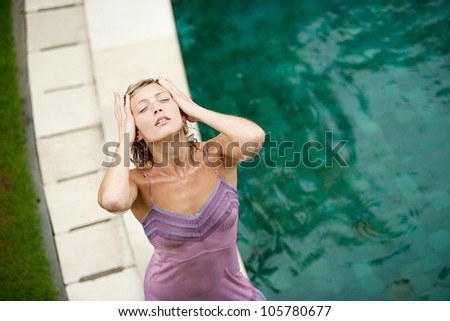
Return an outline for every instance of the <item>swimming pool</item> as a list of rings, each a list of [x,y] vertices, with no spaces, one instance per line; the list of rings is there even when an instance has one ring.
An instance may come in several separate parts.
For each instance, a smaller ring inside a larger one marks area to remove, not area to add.
[[[264,292],[269,300],[450,300],[450,188],[448,182],[450,147],[448,139],[450,95],[450,32],[450,3],[443,1],[370,1],[363,4],[359,1],[226,1],[188,0],[172,2],[178,34],[192,97],[200,104],[221,112],[240,115],[252,119],[262,126],[268,134],[264,148],[257,160],[239,167],[239,191],[241,206],[238,245],[251,281]],[[199,125],[204,140],[216,134],[212,129]]]

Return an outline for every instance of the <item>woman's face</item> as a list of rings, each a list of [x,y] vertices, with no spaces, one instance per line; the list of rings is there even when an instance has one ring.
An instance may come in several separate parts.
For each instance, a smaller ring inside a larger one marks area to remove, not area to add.
[[[183,129],[184,120],[177,105],[171,96],[168,90],[156,83],[152,83],[138,90],[131,99],[130,103],[131,111],[134,116],[137,129],[137,140],[143,139],[147,142],[156,142],[168,139]]]

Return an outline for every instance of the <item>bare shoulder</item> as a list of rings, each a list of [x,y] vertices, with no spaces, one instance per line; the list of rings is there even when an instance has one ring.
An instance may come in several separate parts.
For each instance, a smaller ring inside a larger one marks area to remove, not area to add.
[[[143,188],[144,190],[147,185],[148,185],[148,179],[145,175],[144,177],[144,171],[141,169],[135,168],[130,170],[129,175],[130,185],[135,185],[138,191],[138,194],[140,194]]]
[[[143,176],[142,172],[143,171],[137,168],[132,168],[134,169],[131,169],[129,173],[130,173],[129,177],[132,181],[136,182],[136,180]]]
[[[149,187],[148,180],[143,174],[143,170],[136,168],[130,170],[129,181],[130,179],[130,185],[135,185],[137,193],[135,201],[131,207],[131,211],[138,221],[141,221],[145,216],[151,204],[149,193]]]
[[[236,165],[233,160],[225,156],[223,151],[226,147],[228,142],[228,138],[224,135],[220,134],[219,135],[207,141],[201,142],[200,147],[201,149],[206,151],[208,158],[209,166],[214,167],[222,178],[223,178],[231,184],[236,187],[237,185],[237,169]]]

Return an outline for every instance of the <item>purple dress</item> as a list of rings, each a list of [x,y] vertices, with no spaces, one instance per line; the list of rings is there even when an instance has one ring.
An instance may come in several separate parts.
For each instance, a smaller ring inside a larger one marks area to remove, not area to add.
[[[265,300],[264,295],[250,283],[250,282],[240,271],[236,244],[239,200],[236,189],[220,177],[216,171],[218,181],[210,196],[198,212],[194,215],[179,214],[160,208],[153,203],[147,215],[141,222],[146,235],[155,250],[146,270],[144,281],[145,300],[176,300],[181,301],[194,300],[198,301],[213,300]],[[147,173],[143,175],[148,179]]]

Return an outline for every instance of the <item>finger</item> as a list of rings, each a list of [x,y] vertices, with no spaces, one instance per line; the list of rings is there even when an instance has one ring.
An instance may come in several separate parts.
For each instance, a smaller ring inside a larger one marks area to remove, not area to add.
[[[168,82],[168,78],[164,77],[162,77],[158,79],[160,80],[160,81],[167,85],[171,85],[169,81]]]
[[[173,97],[176,93],[177,95],[177,92],[170,83],[168,83],[166,79],[161,79],[159,82],[159,84],[169,91],[169,92]]]
[[[166,79],[162,77],[158,77],[158,81],[160,85],[161,84],[163,87],[166,87],[168,84],[166,80],[164,80]]]
[[[125,107],[124,96],[120,93],[118,93],[118,109],[122,118],[125,118],[126,116]]]
[[[114,92],[115,102],[115,104],[119,109],[122,108],[123,103],[120,98],[121,98],[121,94],[118,92]]]
[[[125,97],[125,111],[127,115],[127,116],[131,116],[132,117],[130,101],[130,96],[127,94]]]
[[[121,109],[120,102],[119,93],[115,92],[114,93],[114,108],[117,113],[120,114],[120,107]]]
[[[114,107],[116,107],[118,102],[117,99],[117,92],[114,91],[113,93],[114,99]]]
[[[167,84],[171,87],[173,91],[177,93],[177,94],[184,95],[184,94],[173,82],[173,81],[167,78],[166,81]]]
[[[164,80],[164,78],[160,75],[158,75],[156,79],[158,83],[159,84],[163,86],[163,84],[162,84]]]
[[[163,79],[161,84],[172,93],[176,94],[180,94],[180,92],[172,82],[169,82],[167,78],[165,79]]]
[[[114,113],[116,120],[120,119],[117,117],[119,117],[117,105],[117,97],[116,92],[113,92],[114,98]]]

